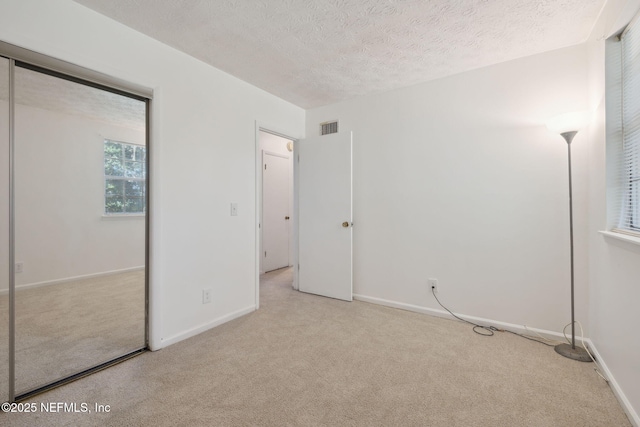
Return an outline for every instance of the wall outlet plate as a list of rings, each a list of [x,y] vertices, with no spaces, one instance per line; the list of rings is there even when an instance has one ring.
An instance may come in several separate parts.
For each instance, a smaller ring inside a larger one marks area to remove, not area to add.
[[[430,292],[433,288],[433,292],[436,293],[438,292],[438,279],[434,278],[429,278],[428,281],[428,287]]]
[[[22,273],[23,271],[24,266],[22,262],[16,262],[15,265],[15,273]]]
[[[202,294],[202,304],[204,304],[211,303],[211,289],[203,289]]]

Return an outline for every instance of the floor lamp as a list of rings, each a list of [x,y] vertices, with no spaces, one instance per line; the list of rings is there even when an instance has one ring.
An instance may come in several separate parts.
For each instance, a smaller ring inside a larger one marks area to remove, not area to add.
[[[555,346],[555,351],[562,356],[575,360],[586,362],[592,362],[591,357],[585,349],[575,345],[575,319],[574,296],[574,259],[573,224],[572,182],[571,163],[571,143],[580,128],[587,124],[587,113],[570,113],[555,117],[547,122],[547,126],[550,130],[560,134],[566,142],[568,150],[569,198],[570,238],[571,289],[571,343],[564,343]]]

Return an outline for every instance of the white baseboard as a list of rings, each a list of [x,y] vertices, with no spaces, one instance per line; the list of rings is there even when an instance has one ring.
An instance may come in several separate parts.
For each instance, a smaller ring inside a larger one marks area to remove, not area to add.
[[[19,285],[16,286],[16,290],[22,290],[47,286],[87,279],[95,278],[136,271],[144,270],[144,266],[133,267],[124,269],[95,273],[52,280],[33,283],[29,284]],[[0,295],[8,294],[8,289],[0,289]]]
[[[603,359],[590,339],[586,338],[584,340],[587,345],[596,359],[599,367],[609,381],[610,386],[615,395],[634,427],[640,427],[640,418],[637,413],[616,381]],[[546,338],[565,342],[563,333],[534,328],[487,319],[455,313],[459,317],[477,324],[490,325],[500,328],[523,334],[530,335],[529,332],[535,332]],[[377,298],[362,295],[354,294],[352,298],[361,301],[405,310],[449,319],[453,319],[450,313],[443,310],[435,309]]]
[[[168,346],[197,335],[210,329],[250,313],[256,310],[255,304],[220,317],[211,321],[185,331],[167,338],[161,338],[159,347],[151,349],[155,351]]]
[[[627,415],[630,421],[634,427],[640,427],[640,417],[637,411],[633,407],[630,401],[629,401],[610,371],[601,355],[594,344],[590,339],[585,339],[590,351],[596,359],[596,363],[601,371],[607,379],[611,388]]]
[[[512,324],[491,319],[488,319],[456,313],[455,314],[459,317],[478,324],[495,326],[500,329],[505,329],[510,331],[528,335],[533,331],[545,338],[565,342],[564,337],[562,333],[530,327],[522,325]],[[455,319],[447,311],[393,301],[372,297],[362,295],[354,294],[353,298],[357,300],[399,309],[450,319]]]

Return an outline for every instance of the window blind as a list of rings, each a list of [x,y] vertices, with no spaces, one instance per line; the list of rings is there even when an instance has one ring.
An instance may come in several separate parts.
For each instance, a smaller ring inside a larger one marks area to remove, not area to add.
[[[621,36],[621,69],[622,97],[621,101],[622,107],[622,147],[620,155],[619,174],[619,198],[620,214],[617,228],[621,230],[640,233],[640,20],[636,19],[630,23]]]

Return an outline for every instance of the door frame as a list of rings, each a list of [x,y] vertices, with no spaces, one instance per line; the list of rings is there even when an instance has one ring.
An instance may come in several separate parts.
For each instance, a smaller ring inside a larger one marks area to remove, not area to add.
[[[254,279],[255,285],[255,310],[259,309],[260,305],[260,259],[262,243],[262,232],[261,228],[262,212],[262,166],[263,160],[260,145],[260,131],[291,140],[294,142],[293,153],[293,170],[294,174],[292,186],[293,190],[293,205],[291,211],[293,218],[292,230],[293,252],[293,258],[291,262],[294,267],[294,273],[293,288],[297,290],[298,279],[296,266],[298,265],[298,250],[297,187],[297,143],[300,138],[291,136],[292,132],[280,129],[276,126],[256,120],[255,123],[255,145],[254,149],[255,155],[255,240],[256,244],[254,253],[255,257]]]

